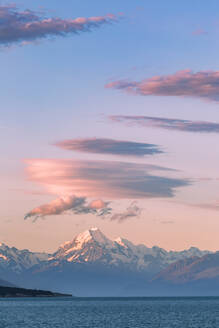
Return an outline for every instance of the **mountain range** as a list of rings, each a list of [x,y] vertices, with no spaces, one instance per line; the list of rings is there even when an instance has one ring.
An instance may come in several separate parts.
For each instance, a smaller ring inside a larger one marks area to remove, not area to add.
[[[142,295],[146,296],[161,295],[207,294],[211,293],[219,295],[219,253],[212,253],[208,251],[202,251],[195,247],[182,251],[167,251],[156,246],[150,248],[144,245],[135,245],[126,239],[120,238],[111,241],[97,228],[92,228],[75,237],[72,241],[67,242],[60,246],[54,254],[40,253],[34,253],[27,250],[19,250],[14,247],[10,248],[4,244],[0,244],[0,277],[4,280],[8,280],[18,286],[29,288],[51,289],[59,292],[70,293],[79,296],[135,296]],[[207,287],[216,285],[216,289],[212,287]]]

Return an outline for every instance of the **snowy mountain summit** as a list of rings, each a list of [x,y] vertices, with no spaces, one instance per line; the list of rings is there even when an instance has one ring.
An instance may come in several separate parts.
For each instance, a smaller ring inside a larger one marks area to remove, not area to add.
[[[96,263],[118,267],[119,266],[128,267],[132,270],[148,270],[154,273],[174,262],[181,259],[187,258],[191,256],[201,256],[209,252],[207,251],[201,251],[196,248],[191,248],[187,250],[179,252],[169,251],[169,252],[161,248],[155,246],[151,248],[149,248],[144,245],[135,245],[131,242],[120,237],[114,240],[111,240],[104,235],[99,229],[95,227],[85,231],[74,238],[72,241],[64,243],[53,255],[49,260],[56,263],[56,265],[60,262],[66,261],[70,263]]]
[[[60,246],[56,252],[52,254],[40,253],[34,253],[27,250],[19,250],[11,246],[11,248],[4,244],[0,244],[0,278],[3,280],[8,280],[16,285],[28,288],[50,289],[65,292],[71,291],[77,295],[87,296],[97,295],[102,296],[109,295],[113,296],[125,293],[128,295],[138,295],[146,286],[146,282],[152,281],[154,277],[177,261],[183,261],[192,257],[200,258],[209,253],[208,251],[202,251],[197,248],[191,247],[190,249],[179,252],[166,250],[156,246],[150,248],[144,245],[136,245],[126,239],[120,237],[113,240],[109,239],[97,228],[91,228],[77,235],[72,241],[66,242]]]
[[[120,237],[114,240],[108,238],[96,227],[85,231],[76,236],[72,241],[66,242],[60,246],[58,250],[54,254],[38,253],[34,253],[27,250],[19,250],[13,247],[11,248],[4,244],[0,244],[0,276],[4,277],[5,274],[12,273],[20,274],[32,268],[37,268],[37,270],[42,271],[46,268],[58,267],[62,267],[66,264],[70,265],[83,264],[101,265],[105,267],[127,269],[134,272],[143,271],[152,274],[156,273],[165,268],[176,261],[185,259],[192,256],[202,256],[209,253],[208,251],[202,251],[194,247],[180,252],[170,251],[169,252],[156,246],[149,248],[144,245],[135,245],[131,242]]]
[[[97,228],[92,228],[81,233],[73,239],[73,241],[68,242],[60,246],[60,247],[50,260],[66,260],[69,262],[93,262],[97,261],[101,259],[109,253],[111,252],[114,247],[114,243],[109,239]]]

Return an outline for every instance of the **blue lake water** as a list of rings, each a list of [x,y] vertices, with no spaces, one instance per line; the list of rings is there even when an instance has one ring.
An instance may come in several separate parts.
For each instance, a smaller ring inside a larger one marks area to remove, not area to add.
[[[78,327],[83,328],[87,327],[92,328],[155,328],[219,328],[219,298],[121,298],[94,298],[84,299],[78,298],[74,299],[68,298],[60,299],[0,299],[0,328],[20,327],[25,328],[63,328]]]

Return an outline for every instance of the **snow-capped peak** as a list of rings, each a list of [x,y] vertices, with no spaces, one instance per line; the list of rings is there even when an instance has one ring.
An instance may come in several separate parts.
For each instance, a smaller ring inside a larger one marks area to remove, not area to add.
[[[120,237],[119,237],[114,240],[114,241],[121,246],[125,248],[127,248],[127,246],[124,241],[125,240]]]
[[[90,258],[90,255],[86,255],[88,249],[93,248],[93,250],[97,248],[104,248],[109,249],[113,248],[113,242],[106,237],[98,228],[94,227],[93,227],[81,233],[74,238],[73,241],[65,243],[61,245],[57,252],[49,259],[52,260],[59,258],[64,258],[71,262],[72,261],[82,256],[85,260],[86,262],[86,259]]]
[[[82,247],[82,246],[90,241],[94,241],[98,243],[99,244],[107,244],[111,241],[109,239],[105,237],[105,236],[99,229],[95,227],[85,231],[85,232],[80,233],[74,240],[75,244],[77,244],[77,247],[78,249]]]
[[[33,253],[27,250],[19,250],[13,247],[11,248],[4,244],[0,245],[0,269],[11,270],[17,274],[38,265],[39,266],[52,266],[56,267],[60,265],[62,267],[67,263],[68,267],[71,263],[74,265],[78,263],[83,264],[87,263],[92,264],[96,263],[100,265],[115,267],[128,268],[134,271],[145,270],[148,272],[157,272],[173,262],[190,257],[195,255],[200,257],[209,252],[200,251],[200,250],[193,247],[188,250],[179,252],[173,251],[166,251],[156,246],[156,247],[149,248],[144,245],[136,245],[126,239],[120,237],[114,240],[108,239],[98,228],[94,227],[81,233],[72,240],[61,245],[55,254]]]
[[[71,241],[67,241],[65,242],[62,244],[61,244],[59,248],[65,248],[73,242]]]
[[[79,234],[74,240],[74,241],[77,245],[78,247],[76,248],[81,248],[81,246],[85,243],[89,242],[92,238],[92,234],[91,234],[90,230],[86,230],[85,232]]]
[[[97,227],[93,227],[89,230],[92,231],[98,231],[99,230],[100,231]]]
[[[60,249],[64,249],[66,250],[70,248],[74,245],[75,246],[74,249],[81,249],[82,246],[88,242],[92,240],[94,240],[100,243],[104,242],[107,239],[98,228],[94,227],[93,227],[77,235],[72,241],[68,241],[60,245]]]

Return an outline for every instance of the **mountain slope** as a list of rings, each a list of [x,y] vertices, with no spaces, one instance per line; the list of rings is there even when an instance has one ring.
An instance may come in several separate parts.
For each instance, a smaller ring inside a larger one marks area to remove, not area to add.
[[[165,268],[170,264],[180,259],[184,259],[197,254],[201,256],[208,251],[201,251],[195,248],[180,252],[167,251],[158,247],[149,248],[144,245],[134,245],[130,241],[120,238],[113,240],[108,239],[98,228],[92,228],[80,234],[71,241],[64,244],[45,262],[33,267],[29,271],[36,287],[48,288],[65,292],[69,291],[82,296],[110,296],[121,295],[126,290],[127,286],[133,286],[133,294],[138,287],[142,288],[153,276]]]
[[[156,281],[163,281],[170,282],[176,284],[184,284],[189,282],[201,280],[206,279],[219,279],[219,252],[212,254],[208,254],[201,257],[193,257],[179,261],[169,266],[164,270],[157,275],[153,280]]]
[[[8,268],[18,273],[35,265],[47,260],[49,256],[48,254],[44,253],[34,253],[27,250],[18,250],[17,248],[13,247],[11,248],[4,244],[0,244],[0,269],[3,268]]]
[[[211,254],[207,254],[201,257],[193,257],[175,262],[163,270],[153,278],[150,284],[149,288],[153,291],[159,289],[159,291],[162,295],[201,296],[219,296],[219,252]]]
[[[3,244],[0,245],[0,276],[5,277],[17,285],[29,288],[49,289],[66,293],[70,292],[79,296],[116,296],[125,294],[128,295],[147,295],[152,285],[156,288],[158,281],[150,283],[154,276],[179,260],[184,261],[191,257],[199,258],[210,253],[207,251],[201,251],[194,247],[180,252],[168,251],[156,246],[149,248],[144,245],[135,245],[126,239],[118,238],[114,240],[110,240],[97,228],[92,228],[75,237],[72,241],[64,243],[55,253],[51,255],[43,253],[33,253],[26,250],[19,250],[15,248],[11,248]]]
[[[11,283],[2,279],[0,279],[0,287],[14,287],[16,286]]]
[[[34,253],[27,250],[19,250],[14,247],[9,247],[4,244],[0,244],[0,277],[5,277],[9,280],[15,285],[22,286],[23,276],[26,271],[36,265],[40,265],[43,262],[48,260],[49,255],[45,253]],[[26,279],[28,279],[30,282],[32,277]]]
[[[92,228],[80,234],[70,242],[61,245],[57,252],[56,252],[48,259],[53,263],[59,263],[65,261],[72,263],[99,263],[116,267],[121,266],[129,267],[131,269],[135,271],[149,271],[152,273],[157,272],[168,265],[180,259],[187,258],[194,255],[199,256],[209,253],[208,251],[201,251],[197,248],[193,248],[180,252],[167,251],[161,248],[155,246],[151,248],[149,248],[144,245],[135,245],[126,239],[118,238],[113,241],[109,239],[97,228]]]

